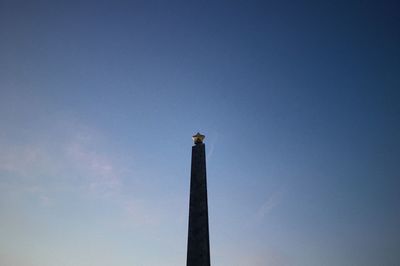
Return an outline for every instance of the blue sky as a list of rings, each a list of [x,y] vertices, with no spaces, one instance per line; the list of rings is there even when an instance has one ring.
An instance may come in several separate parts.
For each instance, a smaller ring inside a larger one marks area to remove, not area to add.
[[[0,1],[0,264],[6,266],[168,266],[185,265],[189,190],[191,136],[198,131],[206,135],[212,264],[218,266],[394,266],[400,263],[398,248],[400,244],[399,141],[400,33],[399,4],[393,1]]]

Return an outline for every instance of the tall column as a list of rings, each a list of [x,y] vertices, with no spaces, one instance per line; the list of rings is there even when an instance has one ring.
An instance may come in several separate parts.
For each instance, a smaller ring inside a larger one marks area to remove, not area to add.
[[[206,169],[205,146],[203,142],[205,136],[198,133],[193,136],[194,145],[192,148],[191,176],[190,187],[189,222],[187,256],[187,266],[210,266],[209,230],[208,217],[207,189],[206,176]]]

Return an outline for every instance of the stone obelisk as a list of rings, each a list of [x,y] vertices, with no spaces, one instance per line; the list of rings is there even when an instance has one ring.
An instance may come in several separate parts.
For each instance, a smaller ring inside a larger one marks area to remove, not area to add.
[[[206,178],[206,169],[205,146],[203,142],[205,136],[198,133],[193,136],[194,145],[192,149],[191,175],[190,188],[189,220],[187,256],[187,266],[210,266],[209,228],[208,219],[207,185]]]

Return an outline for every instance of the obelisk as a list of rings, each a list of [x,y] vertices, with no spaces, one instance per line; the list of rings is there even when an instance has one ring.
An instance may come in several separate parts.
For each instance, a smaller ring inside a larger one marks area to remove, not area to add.
[[[205,136],[198,133],[193,136],[194,145],[192,149],[191,175],[190,188],[189,219],[188,237],[187,256],[187,266],[210,266],[209,228],[208,219],[207,185],[206,178],[206,169],[205,146],[203,142]]]

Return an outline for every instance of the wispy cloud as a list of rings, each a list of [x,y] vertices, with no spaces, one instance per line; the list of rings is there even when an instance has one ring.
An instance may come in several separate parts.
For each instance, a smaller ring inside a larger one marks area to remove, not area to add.
[[[159,224],[161,210],[151,204],[147,198],[139,198],[129,189],[129,194],[124,187],[124,179],[128,175],[131,181],[137,179],[139,185],[146,180],[134,176],[135,171],[126,164],[126,160],[112,150],[107,144],[107,138],[98,131],[85,125],[74,123],[62,122],[62,129],[52,128],[51,132],[62,132],[57,135],[52,136],[51,140],[47,140],[45,136],[40,136],[27,143],[21,144],[9,143],[0,150],[0,191],[1,197],[25,198],[34,199],[40,207],[51,207],[56,206],[59,200],[65,200],[59,196],[63,193],[72,193],[84,200],[108,200],[120,211],[124,218],[126,224],[141,225],[145,224],[154,225]]]
[[[281,201],[284,194],[285,189],[281,189],[274,192],[266,198],[264,202],[260,206],[255,214],[255,222],[258,223],[260,222],[268,216],[273,210],[275,208],[279,205]]]
[[[0,171],[9,172],[15,174],[19,176],[28,177],[32,175],[32,173],[36,172],[40,169],[43,169],[42,166],[46,165],[50,162],[50,158],[43,149],[34,145],[11,145],[7,147],[3,147],[0,153]],[[53,167],[48,167],[46,171],[51,171]]]
[[[215,148],[215,146],[218,140],[218,135],[219,137],[218,132],[215,137],[211,142],[209,146],[210,146],[209,151],[207,153],[207,160],[209,161],[211,158],[214,152]]]
[[[66,146],[67,157],[76,170],[83,176],[87,188],[89,192],[105,196],[110,196],[119,192],[121,184],[121,178],[113,163],[111,158],[105,154],[102,154],[95,150],[91,150],[82,143],[78,141],[73,141]]]
[[[103,195],[109,195],[118,193],[121,183],[121,179],[113,161],[113,155],[106,152],[100,152],[98,148],[104,148],[93,129],[89,130],[84,127],[77,127],[68,130],[75,134],[62,134],[56,137],[58,141],[46,141],[45,136],[41,139],[35,139],[30,143],[21,144],[9,143],[0,150],[0,170],[3,176],[11,176],[8,179],[2,178],[0,185],[6,186],[14,186],[14,189],[22,190],[36,194],[41,195],[45,188],[58,183],[64,185],[70,185],[72,180],[76,181],[75,184],[85,187],[87,191]],[[44,196],[39,196],[48,206],[49,198],[45,200]]]
[[[45,176],[57,175],[58,171],[56,169],[57,161],[50,156],[43,148],[32,144],[26,145],[11,145],[3,148],[0,152],[0,172],[1,176],[0,183],[0,194],[4,197],[10,196],[15,198],[21,195],[31,195],[41,206],[46,207],[53,205],[53,202],[50,197],[46,192],[48,185],[42,183]]]

